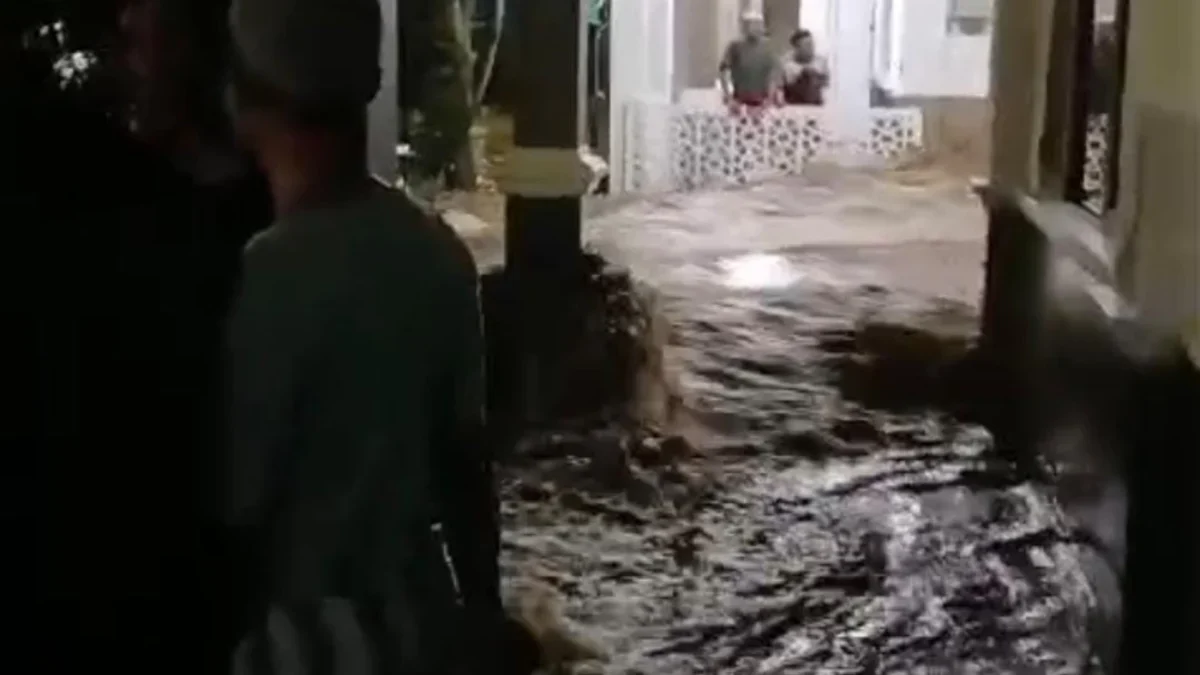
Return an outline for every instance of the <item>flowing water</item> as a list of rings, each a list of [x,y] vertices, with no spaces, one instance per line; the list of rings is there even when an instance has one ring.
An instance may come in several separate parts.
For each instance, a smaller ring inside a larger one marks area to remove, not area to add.
[[[983,264],[983,213],[964,185],[950,181],[831,172],[742,190],[671,196],[595,218],[587,225],[589,242],[656,288],[673,331],[668,363],[679,380],[691,423],[687,436],[698,450],[672,472],[623,468],[623,488],[604,495],[553,494],[580,465],[597,463],[595,451],[566,453],[538,473],[511,473],[505,487],[505,567],[509,577],[536,580],[562,597],[565,615],[608,653],[601,672],[655,675],[769,673],[1099,673],[1087,632],[1114,600],[1095,580],[1112,576],[1043,486],[1024,480],[991,453],[988,433],[923,401],[921,367],[893,370],[889,386],[913,405],[875,409],[854,401],[847,383],[848,365],[871,363],[868,325],[891,326],[896,335],[914,334],[901,361],[962,349],[975,321]],[[670,490],[673,482],[691,486],[691,497]]]

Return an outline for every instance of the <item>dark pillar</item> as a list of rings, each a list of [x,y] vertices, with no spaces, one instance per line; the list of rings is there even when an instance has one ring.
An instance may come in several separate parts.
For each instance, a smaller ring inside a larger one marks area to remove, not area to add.
[[[579,298],[587,293],[588,276],[581,245],[581,197],[592,189],[603,168],[584,146],[587,48],[585,0],[546,1],[510,3],[512,35],[506,37],[513,49],[514,101],[514,146],[506,158],[498,183],[506,195],[505,266],[501,274],[489,274],[484,280],[485,327],[489,343],[489,413],[498,436],[512,438],[524,425],[553,417],[568,385],[562,374],[572,348],[585,339],[580,333]]]
[[[996,444],[1001,453],[1021,463],[1028,462],[1027,453],[1034,443],[1040,412],[1036,393],[1041,391],[1036,383],[1040,375],[1037,366],[1042,339],[1044,293],[1050,253],[1048,239],[1020,206],[1020,196],[988,187],[980,187],[989,220],[980,342],[980,350],[983,382],[979,383],[979,391],[987,392],[981,412],[996,437]]]
[[[552,2],[513,2],[517,80],[517,101],[514,112],[514,151],[507,161],[511,180],[501,186],[508,195],[506,209],[506,270],[520,276],[553,274],[577,263],[581,248],[581,192],[570,179],[580,168],[579,149],[583,141],[585,113],[586,61],[586,23],[585,0],[556,0]]]
[[[1123,584],[1123,621],[1119,673],[1200,673],[1200,651],[1195,644],[1200,631],[1200,504],[1200,493],[1195,482],[1200,474],[1200,416],[1200,366],[1181,353],[1141,371],[1140,383],[1133,397],[1139,404],[1138,423],[1126,448],[1128,505],[1126,525],[1126,557]]]

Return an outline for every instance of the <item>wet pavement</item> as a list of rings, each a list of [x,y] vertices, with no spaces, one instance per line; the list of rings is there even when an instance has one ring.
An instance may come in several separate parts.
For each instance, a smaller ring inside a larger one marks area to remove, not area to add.
[[[681,387],[685,408],[687,449],[664,461],[663,440],[653,436],[617,439],[604,430],[539,441],[566,450],[530,456],[505,476],[505,571],[512,586],[535,583],[562,602],[561,612],[608,656],[586,672],[656,675],[770,673],[1099,673],[1086,633],[1114,610],[1112,575],[1089,539],[1065,517],[1046,488],[1023,479],[992,454],[987,432],[929,404],[919,391],[928,370],[965,352],[973,336],[982,281],[984,223],[982,210],[963,182],[930,174],[866,174],[814,170],[809,176],[739,190],[675,195],[624,207],[589,221],[586,236],[592,246],[656,288],[673,332],[667,360]],[[869,374],[889,360],[906,366],[888,371],[901,400],[911,387],[911,406],[868,407],[847,385],[846,373]]]

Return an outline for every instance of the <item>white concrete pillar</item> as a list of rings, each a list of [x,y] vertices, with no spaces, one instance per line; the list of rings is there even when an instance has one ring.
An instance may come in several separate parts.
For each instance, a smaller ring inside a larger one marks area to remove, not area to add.
[[[831,55],[833,48],[831,32],[831,0],[802,0],[800,8],[800,26],[810,31],[813,35],[818,51],[827,55]]]
[[[369,107],[368,118],[368,160],[370,169],[373,174],[390,185],[395,183],[398,177],[397,147],[399,135],[398,119],[399,113],[397,83],[398,55],[397,48],[397,0],[380,0],[383,30],[380,54],[381,64],[381,84],[379,92]]]
[[[610,190],[617,191],[623,190],[627,182],[628,156],[635,151],[660,152],[661,148],[629,148],[630,142],[642,142],[636,137],[637,128],[630,105],[640,102],[664,106],[672,101],[675,64],[675,0],[612,0],[610,31],[610,89],[609,152]],[[712,71],[715,82],[716,63],[712,63]]]
[[[826,98],[827,118],[835,137],[835,154],[842,155],[848,162],[856,153],[856,144],[867,139],[870,131],[870,88],[872,69],[871,54],[873,3],[858,0],[834,2],[827,5],[829,11],[830,45],[829,58],[831,73],[830,86]],[[804,2],[806,7],[812,0]]]
[[[640,65],[647,76],[646,93],[655,99],[669,101],[672,97],[672,85],[675,66],[674,42],[675,0],[641,0],[644,24],[646,28],[646,60]]]
[[[608,156],[610,168],[610,191],[618,192],[624,189],[626,181],[626,133],[630,102],[635,100],[643,88],[645,28],[643,19],[644,11],[640,0],[611,0],[609,36],[610,41],[609,56],[609,141]]]

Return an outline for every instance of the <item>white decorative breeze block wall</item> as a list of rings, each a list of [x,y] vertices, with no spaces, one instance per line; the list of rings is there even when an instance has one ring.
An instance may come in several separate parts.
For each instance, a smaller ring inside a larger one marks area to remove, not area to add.
[[[1088,117],[1084,163],[1083,188],[1085,196],[1085,206],[1097,213],[1102,213],[1107,209],[1108,194],[1109,158],[1108,154],[1109,118],[1107,114],[1093,114]]]
[[[871,109],[866,133],[855,139],[841,139],[835,113],[825,108],[797,106],[733,114],[718,106],[637,101],[626,105],[625,161],[621,191],[636,193],[650,193],[745,184],[798,173],[813,159],[852,160],[857,164],[881,164],[921,149],[922,116],[920,109],[892,108]]]

